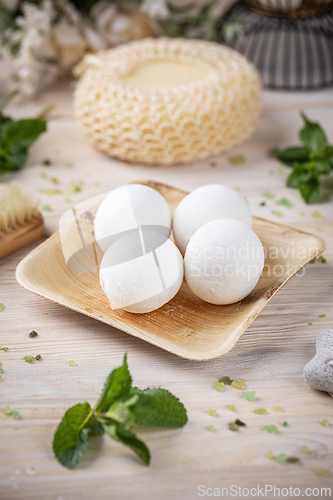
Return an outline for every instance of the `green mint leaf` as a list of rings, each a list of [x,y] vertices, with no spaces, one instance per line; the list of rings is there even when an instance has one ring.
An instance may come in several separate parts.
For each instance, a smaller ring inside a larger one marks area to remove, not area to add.
[[[305,183],[301,184],[299,187],[301,194],[306,203],[309,204],[317,203],[321,198],[322,194],[322,187],[320,182],[318,178],[313,176],[310,180]]]
[[[329,162],[327,161],[325,161],[317,160],[315,163],[316,170],[318,174],[323,175],[324,175],[328,174],[331,170],[331,166]]]
[[[1,130],[3,139],[4,139],[9,147],[10,148],[15,145],[19,145],[21,149],[26,149],[31,146],[34,141],[38,138],[40,134],[46,131],[46,122],[42,120],[38,119],[25,119],[23,120],[11,121],[2,126]]]
[[[14,120],[1,114],[4,107],[14,95],[10,95],[0,106],[0,175],[10,171],[20,170],[25,164],[28,158],[28,150],[33,143],[38,138],[41,133],[45,132],[46,128],[46,121],[39,119],[32,119]]]
[[[300,132],[300,139],[304,144],[309,151],[311,159],[322,157],[325,152],[327,145],[327,139],[324,131],[318,123],[313,122],[309,121],[305,114],[301,112],[301,115],[305,123],[304,127]]]
[[[275,148],[273,151],[273,155],[288,166],[292,166],[293,162],[297,161],[298,162],[309,161],[309,150],[305,147],[291,147],[284,150],[282,150]]]
[[[91,415],[84,427],[84,429],[88,429],[90,435],[94,435],[99,436],[104,434],[104,430],[103,426],[97,419],[94,415]]]
[[[106,433],[112,438],[130,448],[141,458],[146,465],[149,465],[150,461],[150,452],[145,443],[138,439],[135,434],[131,432],[122,425],[116,422],[109,421],[111,423],[104,423],[103,427]]]
[[[96,413],[101,413],[106,412],[113,403],[118,399],[129,395],[131,384],[132,379],[128,369],[127,360],[127,354],[125,353],[123,362],[122,366],[112,371],[108,377],[106,381],[102,392],[98,402],[96,406]]]
[[[89,438],[88,436],[90,428],[86,427],[92,416],[92,410],[90,405],[87,402],[83,404],[78,404],[72,407],[66,412],[55,433],[53,443],[53,451],[58,461],[64,466],[68,468],[74,468],[83,458],[87,450],[89,443]]]
[[[333,145],[328,145],[326,148],[324,156],[326,160],[330,165],[332,169],[333,167]]]
[[[131,390],[131,395],[139,395],[139,399],[133,407],[132,410],[135,416],[135,424],[150,427],[160,427],[179,428],[184,426],[188,420],[186,410],[183,404],[173,395],[168,390],[157,388],[149,388],[142,390],[133,387]]]
[[[121,424],[123,424],[126,429],[130,429],[135,422],[135,417],[134,413],[129,409],[139,400],[139,395],[134,395],[128,399],[124,401],[118,400],[113,403],[105,414],[105,417],[112,419]]]
[[[309,181],[312,175],[312,173],[310,169],[308,169],[304,166],[300,166],[298,165],[289,176],[287,180],[287,186],[290,187],[299,187],[300,185],[305,183]]]

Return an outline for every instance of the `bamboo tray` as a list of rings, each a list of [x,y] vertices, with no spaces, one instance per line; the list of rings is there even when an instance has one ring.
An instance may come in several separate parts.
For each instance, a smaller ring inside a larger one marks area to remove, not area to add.
[[[66,266],[62,251],[59,231],[35,249],[20,262],[16,271],[17,281],[28,290],[64,306],[110,325],[182,357],[195,360],[206,360],[218,357],[226,353],[232,348],[277,291],[307,263],[324,251],[326,244],[321,238],[293,228],[254,217],[253,228],[261,240],[267,254],[264,270],[253,292],[243,300],[235,304],[224,306],[218,306],[206,303],[194,295],[184,282],[178,294],[168,303],[156,311],[140,315],[112,309],[99,283],[98,272],[81,273],[72,271]],[[188,193],[168,186],[153,182],[141,182],[160,192],[167,200],[173,212],[180,201]],[[84,220],[92,225],[93,215]],[[279,248],[279,256],[274,255],[274,247]],[[280,266],[276,271],[274,276],[273,270],[274,266]]]

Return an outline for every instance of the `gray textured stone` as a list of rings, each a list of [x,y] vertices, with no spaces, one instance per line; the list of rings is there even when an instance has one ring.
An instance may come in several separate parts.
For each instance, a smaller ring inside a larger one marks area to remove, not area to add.
[[[333,393],[333,330],[325,330],[318,334],[316,342],[316,355],[307,364],[304,369],[304,376],[307,383],[315,389],[328,392],[332,395]]]

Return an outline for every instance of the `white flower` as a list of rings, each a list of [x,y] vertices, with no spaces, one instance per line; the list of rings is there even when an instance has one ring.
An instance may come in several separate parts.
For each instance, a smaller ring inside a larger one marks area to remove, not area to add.
[[[100,50],[133,40],[141,39],[147,37],[156,35],[157,30],[154,21],[141,12],[133,9],[121,7],[111,3],[106,0],[102,0],[94,5],[90,11],[91,22],[84,25],[85,35],[90,42],[94,50]]]
[[[170,16],[170,12],[167,5],[166,0],[143,0],[140,6],[141,12],[145,13],[150,17],[158,20],[162,20],[166,19]]]
[[[43,0],[41,4],[22,3],[22,16],[16,17],[16,24],[18,28],[11,36],[11,40],[21,41],[19,51],[13,62],[14,70],[13,87],[18,88],[23,96],[32,96],[41,87],[49,84],[80,61],[88,46],[79,26],[82,17],[71,3],[67,0]]]
[[[53,48],[60,66],[65,70],[68,70],[80,61],[88,47],[87,42],[78,27],[70,25],[64,22],[61,22],[52,29],[50,35],[50,44]]]

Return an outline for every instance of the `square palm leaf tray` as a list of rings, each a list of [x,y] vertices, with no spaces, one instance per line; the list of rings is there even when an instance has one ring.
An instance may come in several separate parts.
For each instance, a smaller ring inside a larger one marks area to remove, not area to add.
[[[169,302],[157,310],[147,314],[135,314],[112,308],[100,285],[98,272],[89,272],[83,273],[71,271],[66,265],[62,250],[59,231],[35,249],[20,262],[16,271],[16,278],[21,285],[30,291],[71,309],[103,322],[184,358],[196,360],[206,360],[218,357],[228,352],[236,343],[269,301],[288,280],[310,261],[323,252],[326,246],[324,241],[316,236],[296,229],[259,218],[253,216],[253,228],[263,244],[266,253],[265,268],[254,290],[245,299],[232,305],[220,306],[209,304],[194,295],[185,282],[176,296]],[[148,181],[142,183],[159,191],[168,202],[173,212],[178,204],[187,193],[163,184]],[[93,229],[93,217],[91,213],[90,222]]]

